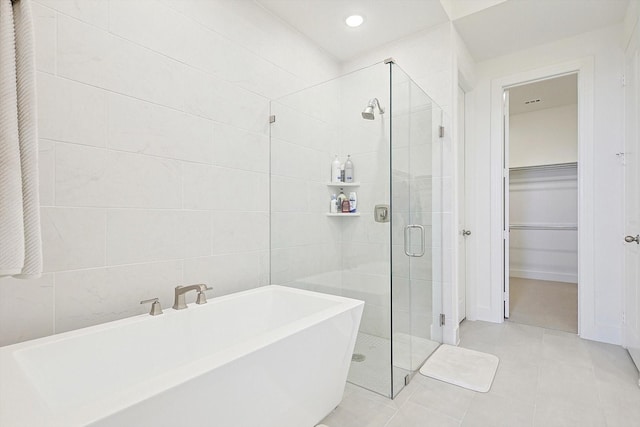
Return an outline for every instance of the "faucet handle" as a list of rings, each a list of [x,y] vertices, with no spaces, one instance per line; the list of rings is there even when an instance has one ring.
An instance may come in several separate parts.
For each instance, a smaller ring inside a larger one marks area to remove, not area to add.
[[[151,305],[151,309],[149,314],[153,316],[159,315],[163,313],[162,310],[161,305],[158,298],[153,298],[146,300],[140,301],[140,304],[152,303]]]
[[[196,304],[203,304],[207,303],[207,301],[205,291],[208,291],[214,289],[211,287],[207,287],[206,285],[202,285],[202,287],[200,291],[198,291],[196,302]]]

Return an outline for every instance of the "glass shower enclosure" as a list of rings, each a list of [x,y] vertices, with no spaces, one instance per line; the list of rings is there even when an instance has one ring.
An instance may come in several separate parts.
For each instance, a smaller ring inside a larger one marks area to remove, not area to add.
[[[270,177],[271,283],[359,299],[366,302],[348,378],[350,382],[393,399],[442,341],[440,317],[442,303],[441,290],[441,180],[439,176],[443,139],[439,137],[442,111],[416,83],[393,61],[386,61],[278,99],[271,102]],[[332,163],[336,155],[342,164],[349,155],[354,165],[352,182],[332,182]],[[341,194],[356,201],[354,211],[331,213],[332,196]]]

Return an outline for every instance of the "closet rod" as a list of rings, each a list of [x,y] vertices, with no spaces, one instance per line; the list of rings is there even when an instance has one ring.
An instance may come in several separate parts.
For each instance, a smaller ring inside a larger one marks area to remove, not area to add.
[[[515,167],[509,168],[510,172],[517,171],[524,171],[547,170],[555,170],[568,169],[572,169],[577,167],[577,162],[571,162],[567,163],[562,163],[550,164],[527,166],[519,167]]]
[[[577,225],[539,225],[529,224],[531,225],[523,224],[513,224],[509,226],[509,230],[576,230],[578,229]]]

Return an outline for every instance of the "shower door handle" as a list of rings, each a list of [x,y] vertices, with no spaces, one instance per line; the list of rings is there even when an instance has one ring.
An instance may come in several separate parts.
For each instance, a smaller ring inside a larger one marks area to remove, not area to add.
[[[640,244],[640,235],[632,236],[630,235],[625,237],[625,242],[630,243],[635,242],[636,244]]]
[[[412,224],[405,226],[404,232],[404,251],[407,256],[412,257],[422,257],[425,253],[425,234],[424,227],[421,225]],[[420,252],[416,253],[410,251],[408,247],[409,240],[409,236],[412,229],[418,229],[420,232]]]

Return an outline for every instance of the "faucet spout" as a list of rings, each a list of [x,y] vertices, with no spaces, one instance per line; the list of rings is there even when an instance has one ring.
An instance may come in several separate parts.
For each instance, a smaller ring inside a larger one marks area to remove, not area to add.
[[[186,286],[180,285],[175,287],[175,292],[174,305],[171,307],[175,310],[180,310],[188,308],[186,302],[185,298],[185,294],[193,290],[198,291],[198,300],[201,301],[204,299],[204,302],[198,302],[201,303],[206,303],[206,298],[204,295],[204,291],[211,289],[204,284],[195,284]],[[203,297],[200,297],[201,294]]]

